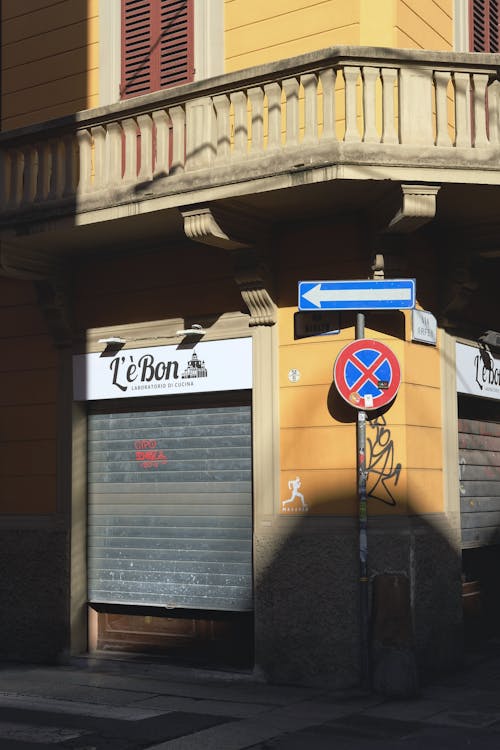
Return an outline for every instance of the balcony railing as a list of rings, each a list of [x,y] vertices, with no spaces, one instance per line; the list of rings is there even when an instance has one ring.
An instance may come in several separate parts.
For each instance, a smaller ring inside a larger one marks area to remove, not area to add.
[[[499,69],[496,56],[414,52],[403,50],[356,48],[336,48],[121,102],[113,106],[79,113],[72,117],[0,134],[0,217],[5,221],[30,211],[45,210],[67,203],[78,210],[125,201],[133,190],[137,199],[169,191],[177,176],[229,168],[233,179],[244,179],[245,167],[260,165],[262,175],[277,169],[276,157],[291,155],[307,154],[306,164],[314,165],[315,153],[335,163],[340,154],[371,163],[378,154],[382,164],[388,153],[406,163],[409,158],[425,158],[442,166],[444,160],[457,159],[473,169],[477,164],[496,171],[499,167]]]

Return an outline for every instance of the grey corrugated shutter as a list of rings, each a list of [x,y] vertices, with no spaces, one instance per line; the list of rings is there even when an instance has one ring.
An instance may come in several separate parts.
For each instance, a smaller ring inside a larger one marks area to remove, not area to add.
[[[459,443],[462,543],[462,547],[471,547],[500,544],[500,422],[482,419],[459,418]]]
[[[89,561],[89,601],[96,603],[112,603],[214,610],[247,611],[252,609],[252,525],[251,408],[247,404],[211,407],[89,415],[89,515],[88,519]]]

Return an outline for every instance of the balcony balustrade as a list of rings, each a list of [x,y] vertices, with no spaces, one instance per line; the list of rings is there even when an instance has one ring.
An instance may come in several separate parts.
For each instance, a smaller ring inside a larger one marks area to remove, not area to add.
[[[499,69],[496,56],[359,48],[335,48],[128,100],[109,107],[81,112],[72,117],[0,134],[0,221],[8,222],[30,212],[61,210],[81,211],[127,202],[132,192],[137,200],[174,191],[179,178],[191,176],[197,186],[226,183],[244,179],[249,170],[263,177],[300,163],[314,168],[315,164],[355,162],[359,164],[425,164],[429,167],[458,163],[464,168],[499,171]]]

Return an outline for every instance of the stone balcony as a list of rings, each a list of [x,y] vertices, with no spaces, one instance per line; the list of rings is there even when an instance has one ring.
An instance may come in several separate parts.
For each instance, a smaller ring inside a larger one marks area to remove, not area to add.
[[[499,59],[497,55],[436,53],[382,48],[338,47],[139,97],[110,106],[81,112],[66,118],[0,134],[0,240],[45,248],[49,231],[53,245],[67,245],[70,229],[100,225],[101,239],[120,218],[145,217],[149,234],[154,233],[155,216],[162,215],[160,232],[182,228],[179,207],[186,213],[191,207],[225,201],[258,215],[266,206],[277,217],[307,204],[323,211],[336,202],[372,203],[383,196],[379,189],[368,195],[361,184],[400,186],[407,183],[429,185],[434,196],[443,185],[498,186],[500,181]],[[441,201],[445,212],[461,202],[458,192]],[[82,233],[81,245],[95,241],[95,232]],[[145,223],[137,222],[137,236],[144,236]],[[461,200],[471,204],[470,193]]]

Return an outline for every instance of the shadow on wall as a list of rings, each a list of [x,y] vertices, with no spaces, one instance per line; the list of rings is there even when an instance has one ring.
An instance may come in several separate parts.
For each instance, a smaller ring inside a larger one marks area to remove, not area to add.
[[[68,553],[69,541],[68,514],[63,512],[70,493],[57,473],[57,463],[68,458],[63,433],[56,431],[71,415],[59,377],[59,365],[64,356],[59,348],[66,345],[72,336],[59,315],[62,305],[61,291],[53,279],[42,284],[6,278],[2,282],[0,310],[0,378],[3,393],[0,415],[3,460],[0,469],[2,500],[0,519],[0,596],[2,603],[0,614],[0,652],[3,658],[37,662],[55,661],[69,642],[68,622],[69,600]],[[27,144],[19,137],[10,140],[10,130],[36,125],[28,145],[47,143],[51,134],[58,135],[58,123],[46,126],[46,121],[64,117],[63,126],[73,133],[76,111],[86,109],[93,93],[88,74],[90,47],[88,14],[89,3],[70,0],[54,3],[47,0],[35,3],[10,0],[0,3],[1,88],[0,107],[2,146],[18,166],[30,157],[36,165],[35,149],[21,150]],[[62,199],[68,216],[74,215],[76,208],[74,193],[68,192],[61,173],[54,168],[40,188]],[[16,207],[33,200],[34,184],[20,182],[10,197]],[[21,210],[18,225],[11,228],[29,246]],[[22,271],[23,261],[12,252],[13,267]]]
[[[91,81],[95,70],[90,72],[92,56],[98,40],[88,37],[92,19],[88,19],[90,3],[67,0],[58,3],[38,2],[35,8],[27,7],[33,4],[20,1],[1,3],[1,14],[0,18],[2,61],[1,130],[5,131],[69,115],[96,105],[97,87]]]
[[[308,505],[307,487],[300,486],[300,476],[289,480],[289,496],[280,498],[279,535],[256,531],[256,664],[274,681],[345,687],[360,684],[360,576],[355,461],[353,455],[352,491],[347,499],[344,487],[325,490]],[[391,434],[389,406],[369,413],[366,451],[368,506],[368,562],[372,672],[383,692],[394,695],[413,694],[420,680],[460,664],[463,651],[461,576],[461,558],[454,530],[448,526],[444,515],[438,514],[435,526],[422,516],[412,515],[412,496],[406,498],[407,511],[397,507],[397,486],[402,468]],[[332,382],[327,398],[327,408],[333,420],[356,427],[357,411],[342,399]],[[392,315],[372,317],[367,327],[404,339],[404,318]],[[332,500],[344,507],[346,499],[351,500],[352,516],[331,516]]]
[[[327,517],[336,493],[333,489],[322,498],[315,497],[313,517],[300,512],[280,519],[282,525],[287,527],[279,538],[256,531],[256,663],[272,681],[343,687],[360,684],[360,622],[359,539],[357,517]],[[386,669],[379,659],[394,651],[405,654],[403,661],[411,671],[416,661],[422,680],[434,672],[446,670],[460,663],[463,649],[460,555],[448,539],[444,529],[433,526],[421,517],[402,515],[379,515],[380,499],[368,498],[368,562],[371,615],[370,638],[374,669]],[[382,490],[390,497],[381,501],[388,505],[396,505],[390,498],[391,480]],[[395,673],[394,680],[405,683],[416,678]],[[371,491],[380,494],[381,486],[372,478]]]

